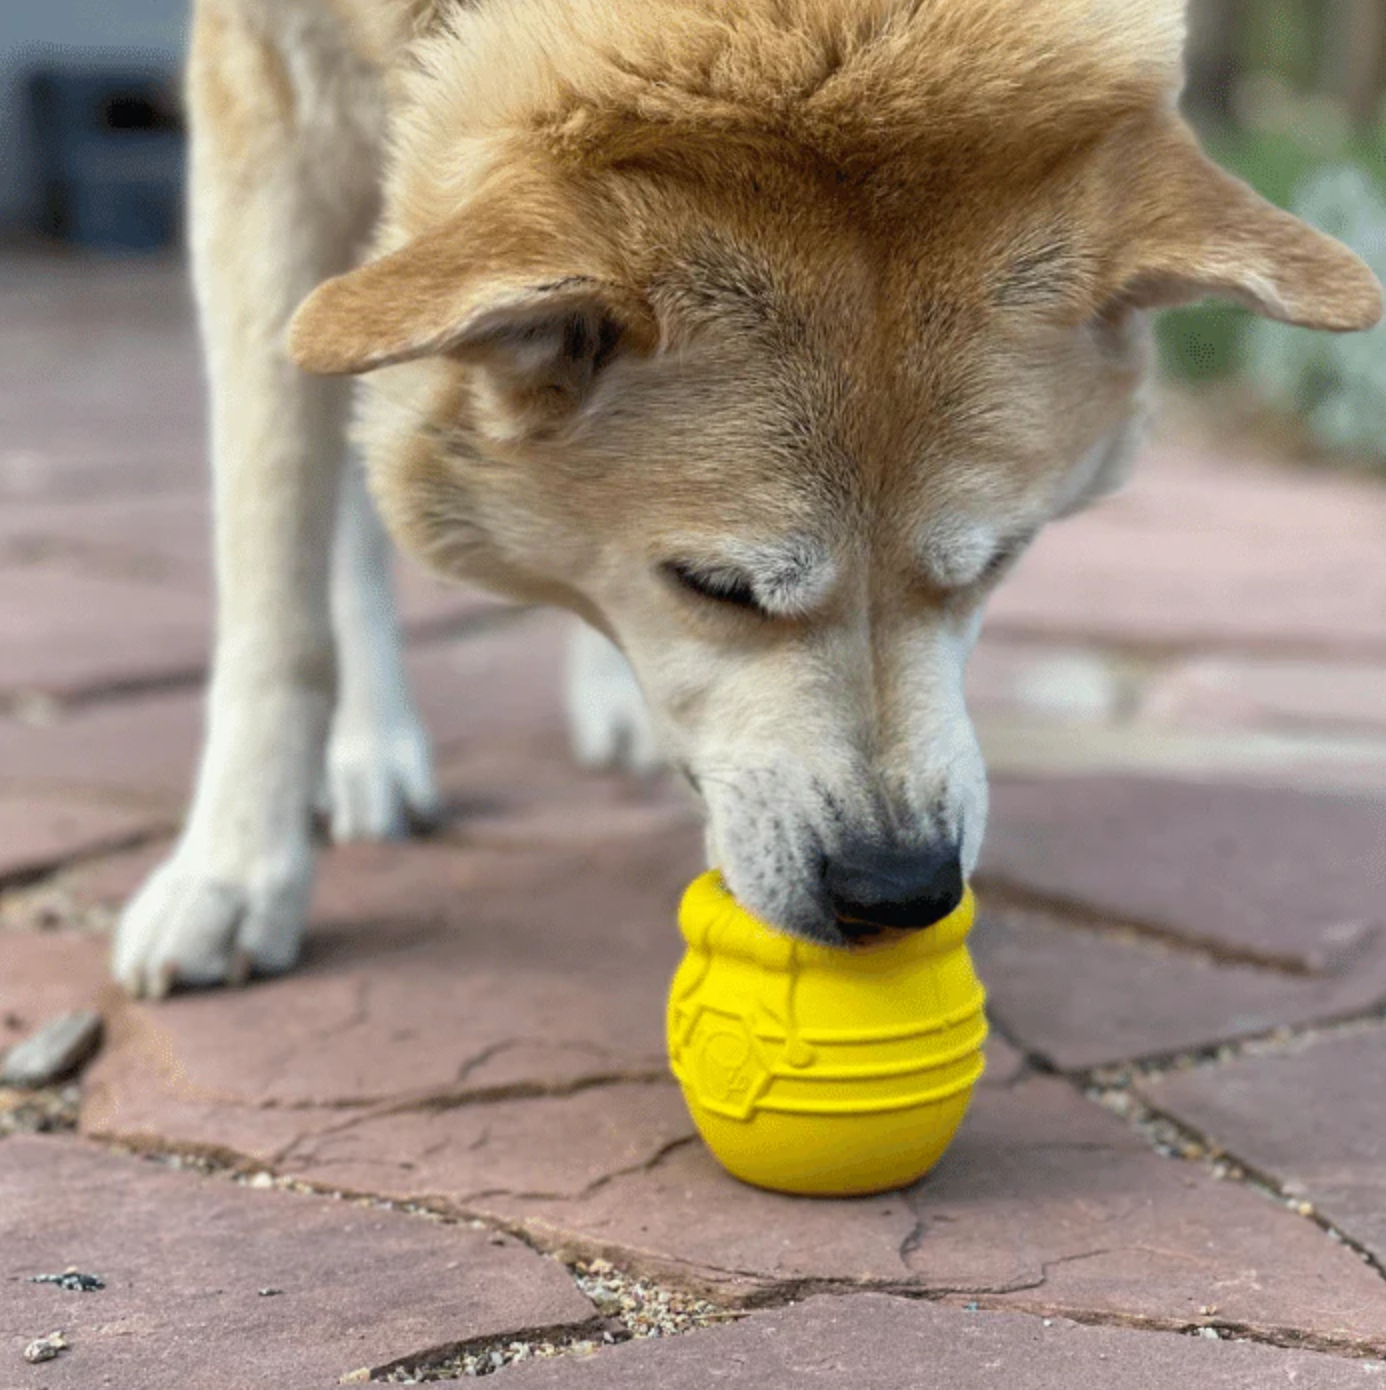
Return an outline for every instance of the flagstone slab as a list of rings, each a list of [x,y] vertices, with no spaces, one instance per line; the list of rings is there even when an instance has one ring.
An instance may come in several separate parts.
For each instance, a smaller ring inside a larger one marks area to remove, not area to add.
[[[546,782],[578,777],[567,748],[561,696],[563,625],[556,615],[513,613],[466,635],[414,649],[408,657],[411,682],[440,764],[455,769],[459,797],[489,776],[502,784],[517,777],[516,756],[535,756],[553,766],[542,774]],[[203,694],[198,687],[54,711],[53,718],[34,722],[0,718],[0,772],[5,784],[27,788],[92,790],[176,812],[190,795],[203,728]]]
[[[33,874],[80,854],[115,848],[158,826],[158,819],[152,816],[117,804],[63,794],[22,794],[0,790],[0,882]]]
[[[1324,475],[1167,443],[1146,449],[1128,489],[1081,515],[1048,528],[999,589],[989,608],[988,629],[996,634],[1104,642],[1123,649],[1186,650],[1224,649],[1386,657],[1386,490],[1373,480]]]
[[[0,401],[0,429],[7,430],[0,448],[0,503],[26,505],[71,502],[81,505],[97,499],[158,498],[173,494],[197,497],[206,486],[205,446],[200,420],[171,431],[161,421],[155,434],[148,431],[148,421],[132,426],[124,420],[102,420],[89,417],[64,425],[55,424],[53,415],[71,408],[57,393],[45,403],[31,402],[16,423],[15,412]]]
[[[33,690],[59,696],[77,691],[104,690],[132,682],[184,678],[203,669],[207,657],[209,608],[205,593],[105,576],[98,578],[43,566],[10,566],[0,572],[0,648],[5,654],[0,695]]]
[[[206,492],[190,490],[147,496],[136,494],[94,499],[7,504],[0,516],[0,564],[37,566],[95,577],[173,586],[206,597],[212,590],[212,516]],[[400,560],[395,567],[395,588],[405,625],[430,631],[457,625],[503,607],[500,601],[461,585],[445,584],[424,572],[418,565]],[[200,482],[205,481],[201,470],[190,466],[189,471]]]
[[[1150,723],[1173,723],[1209,729],[1254,727],[1352,730],[1377,734],[1386,729],[1386,663],[1261,659],[1230,656],[1209,656],[1175,666],[1154,679],[1141,698],[1139,716]]]
[[[216,1126],[215,1107],[224,1105],[230,1118],[284,1119],[276,1143],[300,1133],[300,1111],[422,1100],[450,1103],[459,1095],[591,1085],[603,1078],[664,1076],[663,1000],[682,947],[673,921],[681,890],[701,864],[696,833],[682,827],[564,851],[525,852],[461,847],[444,840],[342,849],[326,857],[304,959],[298,971],[243,991],[189,992],[156,1006],[123,1001],[109,1020],[112,1044],[91,1075],[84,1123],[95,1132],[116,1135],[166,1133],[171,1138],[240,1147]]]
[[[982,1086],[956,1145],[932,1176],[907,1193],[843,1202],[792,1199],[749,1189],[726,1176],[694,1137],[676,1087],[651,1078],[591,1079],[545,1088],[512,1085],[376,1106],[248,1105],[238,1096],[196,1091],[178,1077],[161,1086],[153,1075],[170,1057],[166,1036],[118,1037],[111,1046],[145,1053],[141,1085],[125,1087],[131,1109],[121,1110],[93,1081],[83,1123],[99,1134],[219,1155],[332,1190],[426,1203],[440,1210],[518,1225],[540,1246],[609,1258],[734,1298],[789,1286],[887,1287],[978,1298],[1031,1311],[1126,1317],[1160,1323],[1197,1322],[1207,1307],[1235,1326],[1386,1349],[1386,1285],[1349,1250],[1328,1240],[1316,1226],[1243,1187],[1216,1181],[1205,1169],[1160,1158],[1119,1121],[1053,1079]]]
[[[1123,1123],[1057,1080],[1039,1078],[1010,1087],[981,1087],[955,1144],[933,1173],[907,1192],[849,1201],[798,1199],[760,1192],[727,1177],[697,1142],[671,1147],[659,1159],[572,1198],[544,1200],[520,1193],[471,1196],[468,1206],[522,1225],[537,1241],[562,1248],[623,1252],[628,1261],[736,1295],[777,1287],[891,1287],[1045,1314],[1113,1317],[1156,1325],[1195,1325],[1211,1319],[1267,1334],[1313,1338],[1325,1344],[1386,1349],[1386,1284],[1350,1250],[1327,1240],[1319,1227],[1245,1187],[1217,1179],[1206,1168],[1161,1157]],[[623,1092],[610,1096],[612,1105],[627,1103]]]
[[[516,1365],[505,1369],[506,1384],[520,1390],[705,1390],[712,1384],[732,1390],[832,1390],[854,1384],[877,1390],[919,1390],[923,1386],[963,1390],[1166,1390],[1190,1384],[1204,1390],[1373,1390],[1383,1382],[1381,1365],[1252,1344],[1082,1325],[1070,1321],[955,1308],[874,1294],[849,1297],[820,1297],[681,1338],[637,1341],[591,1356]]]
[[[595,1321],[596,1314],[562,1266],[503,1236],[303,1194],[251,1188],[158,1167],[143,1160],[96,1151],[70,1140],[19,1137],[0,1142],[0,1383],[20,1390],[107,1386],[159,1390],[204,1386],[227,1390],[331,1387],[356,1370],[380,1370],[398,1361],[472,1339]],[[54,1361],[27,1367],[18,1355],[28,1341],[61,1328],[70,1348]],[[81,1293],[29,1280],[72,1267],[102,1278],[105,1288]]]
[[[74,931],[0,931],[0,1053],[54,1018],[74,1010],[101,1006],[109,989],[104,942]]]
[[[1221,962],[1132,935],[1065,927],[1033,914],[1011,911],[985,915],[971,939],[978,969],[987,985],[992,1013],[1025,1049],[1058,1070],[1080,1072],[1098,1066],[1195,1051],[1288,1027],[1298,1027],[1356,1016],[1386,1005],[1386,946],[1378,942],[1340,975],[1308,976]]]
[[[7,563],[43,566],[92,575],[189,586],[201,593],[209,592],[211,571],[209,503],[203,491],[182,491],[153,496],[129,495],[88,500],[9,502],[0,516],[0,559]]]
[[[1382,1106],[1381,1084],[1386,1065],[1386,1031],[1378,1026],[1342,1035],[1303,1041],[1263,1054],[1242,1056],[1215,1067],[1198,1067],[1140,1081],[1137,1089],[1150,1104],[1173,1116],[1272,1181],[1289,1196],[1310,1202],[1319,1213],[1369,1252],[1379,1266],[1386,1265],[1386,1108]]]
[[[1121,922],[1145,924],[1214,949],[1314,972],[1346,970],[1386,932],[1386,800],[1370,797],[1123,777],[997,778],[981,873],[984,878]]]
[[[1047,722],[1082,725],[1104,724],[1116,717],[1128,698],[1130,680],[1118,664],[1099,650],[1053,643],[1008,640],[1003,634],[989,634],[983,638],[968,664],[966,690],[968,707],[974,717],[1021,716]]]

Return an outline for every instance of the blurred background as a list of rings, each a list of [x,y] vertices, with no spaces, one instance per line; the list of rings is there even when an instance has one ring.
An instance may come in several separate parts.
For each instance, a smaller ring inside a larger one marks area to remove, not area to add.
[[[177,77],[186,22],[187,0],[45,0],[43,4],[13,3],[0,7],[0,198],[0,231],[11,239],[50,236],[72,246],[109,251],[164,249],[177,241],[181,148]]]

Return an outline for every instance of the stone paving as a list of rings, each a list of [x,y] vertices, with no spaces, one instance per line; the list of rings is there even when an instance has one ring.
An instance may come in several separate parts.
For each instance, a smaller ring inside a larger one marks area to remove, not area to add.
[[[700,865],[696,811],[667,780],[579,774],[566,755],[559,692],[563,622],[404,576],[413,671],[436,742],[450,816],[430,840],[325,853],[304,968],[287,979],[137,1006],[106,984],[105,937],[115,908],[165,847],[190,787],[209,606],[199,367],[177,268],[14,260],[0,266],[0,1053],[64,1010],[95,1005],[105,1016],[105,1046],[80,1078],[36,1092],[0,1091],[0,1390],[303,1387],[498,1376],[512,1386],[901,1386],[1337,1387],[1386,1383],[1386,486],[1157,439],[1130,493],[1046,535],[1000,595],[972,673],[972,699],[995,779],[976,948],[995,1024],[987,1075],[954,1150],[913,1190],[849,1202],[790,1200],[737,1185],[699,1146],[664,1064],[662,1026],[679,890]],[[72,1268],[105,1282],[87,1293],[30,1279]],[[24,1348],[57,1331],[68,1349],[30,1365]]]

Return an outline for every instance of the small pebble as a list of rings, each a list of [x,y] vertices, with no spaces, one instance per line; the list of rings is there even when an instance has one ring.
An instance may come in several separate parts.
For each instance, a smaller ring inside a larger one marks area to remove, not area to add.
[[[70,1292],[91,1292],[105,1289],[105,1283],[99,1276],[80,1272],[74,1268],[70,1268],[59,1274],[43,1274],[30,1277],[29,1282],[36,1284],[52,1284]]]
[[[0,1073],[0,1085],[28,1089],[50,1085],[74,1072],[94,1054],[101,1041],[102,1018],[93,1011],[74,1011],[51,1020],[7,1052]]]
[[[63,1333],[59,1331],[31,1341],[25,1348],[23,1354],[25,1361],[31,1364],[37,1364],[53,1360],[63,1351],[70,1347]]]

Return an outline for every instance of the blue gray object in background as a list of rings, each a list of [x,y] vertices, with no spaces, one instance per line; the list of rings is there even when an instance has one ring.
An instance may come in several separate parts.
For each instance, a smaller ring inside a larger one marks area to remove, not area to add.
[[[1365,451],[1386,459],[1386,328],[1359,335],[1315,334],[1258,319],[1247,335],[1246,376],[1257,391],[1277,408],[1301,414],[1318,440],[1330,447]],[[1345,242],[1363,257],[1379,277],[1386,281],[1386,199],[1379,186],[1360,166],[1337,162],[1318,169],[1302,181],[1291,201],[1291,212]]]
[[[41,230],[81,246],[107,251],[146,251],[166,248],[179,241],[183,200],[184,144],[174,72],[160,68],[87,70],[57,66],[33,72],[29,84],[31,126],[35,134]]]
[[[152,67],[175,71],[182,65],[190,0],[0,0],[0,238],[32,234],[38,220],[35,139],[27,109],[27,77],[38,68],[140,70]]]

